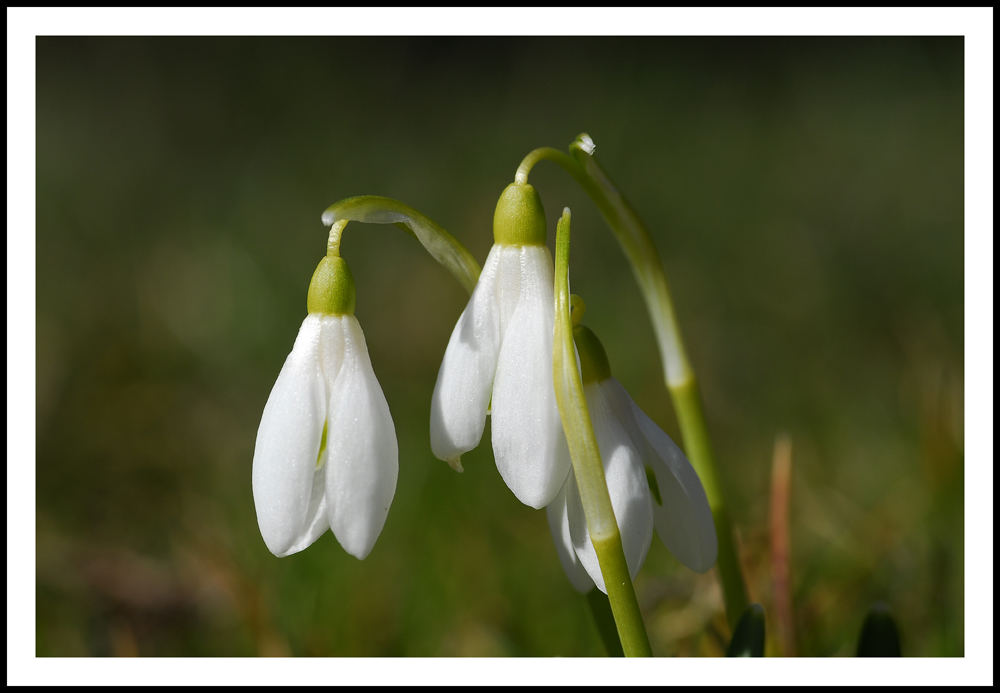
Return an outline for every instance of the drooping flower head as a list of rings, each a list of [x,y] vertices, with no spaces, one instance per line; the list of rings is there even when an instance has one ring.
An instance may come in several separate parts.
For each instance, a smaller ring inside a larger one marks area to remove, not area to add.
[[[265,405],[256,439],[252,475],[253,494],[260,531],[269,551],[281,557],[306,549],[329,528],[346,551],[361,560],[369,554],[382,529],[394,494],[398,470],[398,448],[392,419],[381,388],[373,371],[362,330],[355,316],[355,286],[346,262],[338,256],[326,256],[319,264],[310,283],[307,305],[309,311]]]
[[[494,244],[486,260],[475,289],[451,335],[433,392],[430,426],[431,446],[435,455],[460,470],[460,456],[480,444],[487,414],[492,417],[492,446],[499,473],[518,499],[537,509],[550,503],[565,482],[569,464],[554,395],[552,372],[553,302],[553,271],[551,254],[546,246],[545,217],[540,198],[531,184],[513,183],[503,191],[494,214]]]
[[[587,327],[577,325],[573,332],[579,358],[585,397],[602,460],[609,493],[630,574],[634,578],[644,561],[650,546],[654,527],[661,540],[680,561],[697,572],[705,572],[716,562],[717,542],[713,518],[702,484],[686,456],[667,434],[638,407],[620,383],[612,377],[606,353],[596,335]],[[566,483],[553,503],[547,507],[548,519],[560,560],[571,583],[582,593],[594,586],[607,593],[597,556],[590,538],[574,473],[570,471]]]

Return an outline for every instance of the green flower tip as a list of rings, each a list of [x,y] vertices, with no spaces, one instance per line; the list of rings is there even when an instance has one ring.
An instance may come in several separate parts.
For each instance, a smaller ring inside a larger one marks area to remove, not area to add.
[[[585,385],[594,382],[601,382],[611,377],[610,365],[605,351],[602,344],[592,330],[582,325],[578,325],[572,330],[580,361],[582,381]]]
[[[498,200],[494,217],[494,237],[495,243],[508,246],[533,245],[544,245],[547,239],[545,215],[540,197],[534,187],[529,184],[514,182],[506,187]]]
[[[354,315],[356,301],[356,292],[354,280],[346,262],[339,256],[326,256],[319,263],[312,277],[308,291],[307,304],[308,313],[313,314],[342,315]]]

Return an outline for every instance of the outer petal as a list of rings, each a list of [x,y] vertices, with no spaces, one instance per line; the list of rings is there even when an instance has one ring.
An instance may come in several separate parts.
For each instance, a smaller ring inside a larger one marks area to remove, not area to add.
[[[279,374],[264,409],[257,436],[253,460],[252,481],[254,500],[260,531],[269,550],[277,556],[284,556],[305,548],[326,528],[320,523],[319,533],[315,533],[314,523],[322,497],[322,471],[317,471],[317,462],[326,410],[326,401],[320,358],[322,317],[310,314],[303,321],[294,345]]]
[[[500,343],[499,313],[497,309],[496,283],[501,254],[498,246],[494,246],[487,257],[477,285],[452,333],[440,368],[432,397],[430,427],[431,447],[435,456],[450,463],[460,469],[459,457],[478,445],[483,433]]]
[[[344,337],[344,354],[342,367],[331,387],[329,409],[327,447],[325,455],[327,514],[331,528],[344,550],[360,559],[365,558],[370,552],[383,527],[395,490],[398,472],[398,447],[390,411],[372,368],[362,330],[354,316],[340,316]]]
[[[717,540],[713,518],[704,489],[697,474],[684,454],[665,432],[640,409],[617,380],[610,378],[603,383],[615,410],[642,449],[642,460],[653,469],[662,502],[653,504],[654,520],[657,532],[665,545],[683,564],[698,572],[705,572],[714,565],[717,554]]]
[[[613,413],[600,384],[593,383],[585,386],[585,394],[604,468],[609,493],[621,536],[624,552],[631,576],[635,577],[644,561],[651,543],[653,527],[653,511],[651,497],[639,454],[625,428]],[[569,524],[574,546],[581,563],[601,591],[607,593],[606,588],[594,548],[587,531],[582,505],[574,483],[574,493],[568,493]]]
[[[574,474],[571,468],[563,488],[559,493],[556,498],[546,509],[549,525],[560,561],[568,578],[575,589],[582,593],[589,591],[595,584],[580,562],[575,550],[571,536],[567,503],[568,493],[574,493],[579,498]]]
[[[494,454],[500,474],[519,500],[532,507],[540,508],[550,504],[565,482],[569,469],[567,460],[558,452],[564,436],[555,401],[552,368],[553,312],[553,275],[551,255],[545,246],[526,246],[518,249],[520,256],[520,290],[516,306],[504,331],[493,387],[492,414],[492,439]]]
[[[335,380],[343,362],[345,341],[343,321],[339,317],[325,316],[318,316],[322,327],[319,352],[319,359],[322,375],[325,409],[330,397],[330,384]],[[329,529],[326,493],[326,478],[327,470],[325,448],[322,442],[319,454],[323,457],[318,461],[316,475],[313,486],[313,492],[307,515],[307,528],[297,544],[290,549],[288,553],[294,553],[308,547]],[[328,423],[324,420],[324,428]]]

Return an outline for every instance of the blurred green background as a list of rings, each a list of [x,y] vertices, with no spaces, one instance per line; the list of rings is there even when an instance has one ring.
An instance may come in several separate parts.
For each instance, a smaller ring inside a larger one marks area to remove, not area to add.
[[[588,610],[562,573],[543,513],[518,504],[496,472],[487,436],[459,476],[429,453],[429,398],[445,346],[467,297],[459,285],[394,227],[351,225],[342,248],[357,281],[357,313],[395,421],[400,449],[399,483],[384,531],[365,562],[348,556],[329,533],[308,550],[280,561],[267,551],[258,533],[250,486],[251,453],[262,408],[303,317],[308,279],[326,247],[320,212],[336,199],[367,193],[398,197],[444,225],[482,261],[490,246],[493,206],[524,154],[538,145],[564,147],[582,130],[595,137],[599,159],[647,222],[663,257],[704,399],[753,599],[768,609],[768,654],[852,655],[869,605],[884,601],[899,620],[904,655],[963,655],[963,42],[959,38],[80,38],[37,38],[37,654],[42,655],[601,655],[604,651]],[[559,168],[543,162],[532,175],[553,227],[563,205],[573,208],[572,288],[588,302],[587,322],[604,340],[616,375],[651,416],[676,438],[677,429],[648,319],[624,258],[589,200]],[[714,576],[692,574],[655,541],[636,587],[656,654],[721,655],[728,633]],[[779,434],[791,440],[791,600],[793,637],[778,640],[769,519],[772,456]]]

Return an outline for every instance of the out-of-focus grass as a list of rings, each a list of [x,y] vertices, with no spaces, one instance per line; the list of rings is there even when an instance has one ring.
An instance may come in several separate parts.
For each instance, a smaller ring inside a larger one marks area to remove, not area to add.
[[[428,443],[429,401],[440,358],[466,297],[460,287],[393,227],[351,226],[342,248],[357,280],[359,320],[396,423],[400,452],[399,486],[384,532],[364,563],[345,554],[329,534],[300,555],[276,560],[258,534],[250,489],[250,462],[261,409],[304,315],[307,281],[326,244],[319,213],[332,201],[362,192],[397,197],[438,220],[483,260],[490,245],[493,205],[525,152],[538,145],[564,146],[582,129],[594,135],[602,162],[651,228],[668,271],[736,519],[752,598],[770,609],[768,478],[775,435],[784,430],[795,444],[791,494],[791,585],[799,654],[851,656],[868,606],[882,600],[894,610],[906,655],[963,655],[963,212],[962,39],[711,39],[39,38],[37,45],[37,651],[39,655],[600,655],[602,647],[583,598],[572,591],[559,566],[543,513],[521,506],[498,477],[488,442],[466,458],[462,476],[431,456]],[[562,205],[574,208],[573,289],[588,302],[587,322],[602,336],[617,376],[653,418],[677,434],[650,327],[627,266],[592,205],[562,172],[544,163],[533,174],[553,224]],[[722,654],[726,631],[713,575],[695,576],[655,543],[636,585],[656,654]]]

